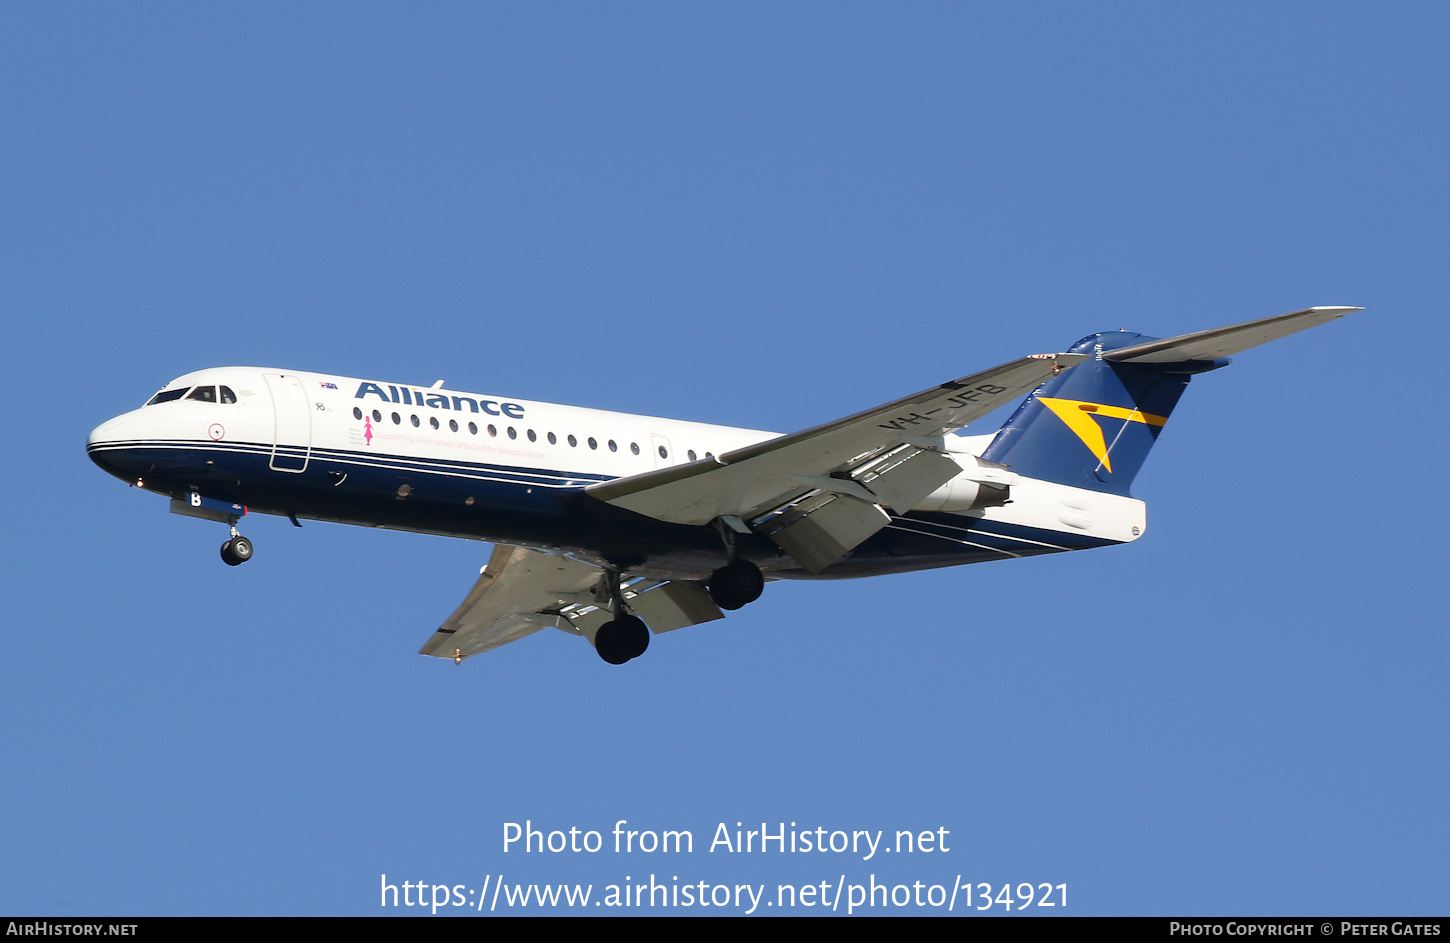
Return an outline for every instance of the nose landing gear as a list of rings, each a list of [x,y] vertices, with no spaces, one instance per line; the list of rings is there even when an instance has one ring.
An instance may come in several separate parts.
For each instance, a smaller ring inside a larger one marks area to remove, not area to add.
[[[223,543],[220,550],[222,560],[229,566],[238,566],[252,558],[254,551],[251,542],[246,538],[240,535],[234,525],[231,529],[232,538]]]

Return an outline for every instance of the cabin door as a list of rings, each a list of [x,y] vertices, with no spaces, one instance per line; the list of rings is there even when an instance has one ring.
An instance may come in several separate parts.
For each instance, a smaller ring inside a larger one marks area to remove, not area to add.
[[[309,461],[311,430],[311,404],[299,377],[288,375],[265,375],[272,401],[275,421],[274,447],[271,455],[270,466],[273,470],[298,473],[304,471]]]

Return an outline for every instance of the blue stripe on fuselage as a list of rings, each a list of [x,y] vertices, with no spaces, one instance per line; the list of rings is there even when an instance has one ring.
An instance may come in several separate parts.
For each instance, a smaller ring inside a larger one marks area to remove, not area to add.
[[[93,445],[87,450],[100,467],[130,483],[143,478],[146,489],[177,496],[189,491],[248,506],[252,511],[583,552],[625,567],[654,569],[670,578],[703,578],[725,562],[723,545],[715,528],[666,523],[595,500],[583,493],[587,484],[611,479],[597,474],[330,449],[290,450],[310,457],[305,472],[285,472],[270,467],[275,447],[269,443],[148,440]],[[763,537],[740,535],[736,549],[778,578],[843,578],[916,570],[1109,545],[1115,541],[941,512],[916,512],[898,517],[843,560],[814,577],[795,567],[773,543]]]

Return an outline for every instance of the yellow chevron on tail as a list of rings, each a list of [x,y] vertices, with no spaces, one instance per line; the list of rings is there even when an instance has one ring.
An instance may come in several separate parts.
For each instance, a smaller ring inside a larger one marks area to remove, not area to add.
[[[1089,449],[1110,474],[1112,469],[1108,454],[1108,450],[1101,427],[1090,417],[1097,415],[1161,427],[1167,423],[1167,417],[1144,413],[1138,410],[1074,400],[1046,397],[1038,397],[1039,401],[1054,413]]]

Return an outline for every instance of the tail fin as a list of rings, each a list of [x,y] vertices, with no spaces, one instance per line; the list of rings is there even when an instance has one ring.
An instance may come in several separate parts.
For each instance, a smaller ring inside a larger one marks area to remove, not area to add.
[[[1048,381],[1030,395],[997,434],[981,457],[1009,466],[1013,472],[1037,479],[1127,496],[1133,480],[1190,379],[1190,374],[1226,365],[1227,360],[1156,364],[1117,363],[1104,359],[1102,353],[1157,339],[1123,331],[1090,335],[1069,348],[1070,352],[1090,354],[1092,358]]]
[[[1228,365],[1228,355],[1332,320],[1361,308],[1349,307],[1316,307],[1274,317],[1161,340],[1127,332],[1098,333],[1080,340],[1069,351],[1093,357],[1043,384],[1015,412],[983,453],[983,458],[1008,465],[1012,471],[1028,477],[1126,496],[1133,480],[1192,375]]]

